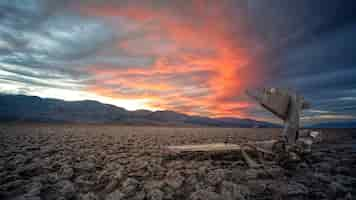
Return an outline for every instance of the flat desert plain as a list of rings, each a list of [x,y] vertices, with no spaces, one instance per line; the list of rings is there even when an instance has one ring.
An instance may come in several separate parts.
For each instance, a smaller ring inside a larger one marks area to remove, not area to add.
[[[291,169],[284,168],[275,162],[265,163],[265,168],[249,169],[245,162],[234,155],[214,156],[193,155],[188,158],[170,156],[165,147],[169,145],[196,144],[226,142],[239,144],[248,141],[272,139],[280,135],[281,129],[203,128],[155,127],[139,127],[110,125],[28,124],[15,123],[0,125],[0,199],[29,199],[33,200],[48,199],[83,199],[88,200],[101,199],[114,200],[129,199],[142,200],[146,199],[159,200],[190,199],[194,200],[253,199],[356,199],[356,131],[351,129],[322,129],[323,140],[320,144],[314,145],[310,154],[306,155]]]

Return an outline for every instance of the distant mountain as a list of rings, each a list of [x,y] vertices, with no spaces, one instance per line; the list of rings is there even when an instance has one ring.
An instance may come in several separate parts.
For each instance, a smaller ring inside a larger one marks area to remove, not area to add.
[[[116,106],[88,100],[82,101],[66,101],[55,99],[40,98],[35,96],[15,95],[10,95],[0,94],[0,121],[15,121],[38,122],[63,122],[86,123],[113,123],[139,125],[162,125],[185,126],[206,126],[229,127],[276,127],[277,125],[271,123],[252,120],[250,119],[228,118],[213,118],[197,116],[192,116],[172,111],[154,111],[142,110],[130,111]]]
[[[328,122],[315,124],[307,126],[305,127],[308,128],[356,128],[356,121],[341,121],[337,122]]]

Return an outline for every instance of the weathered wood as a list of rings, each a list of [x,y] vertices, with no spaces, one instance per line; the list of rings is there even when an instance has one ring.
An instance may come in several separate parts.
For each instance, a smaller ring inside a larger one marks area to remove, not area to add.
[[[262,141],[251,143],[253,142],[246,143],[239,145],[240,144],[217,143],[205,144],[189,145],[185,145],[167,146],[166,148],[168,155],[179,156],[184,156],[188,155],[192,156],[203,155],[224,155],[228,154],[232,155],[237,158],[243,159],[250,168],[258,168],[263,166],[262,163],[255,162],[249,155],[258,155],[261,161],[263,155],[273,156],[272,149],[273,144],[278,140],[268,140],[266,141]]]
[[[241,150],[241,153],[245,161],[250,168],[260,168],[262,165],[259,164],[255,161],[248,155],[244,149],[243,147]]]
[[[291,144],[295,144],[298,138],[299,127],[301,110],[310,107],[310,104],[304,100],[305,99],[294,91],[288,89],[276,88],[265,88],[265,89],[253,91],[246,91],[247,95],[248,95],[254,99],[262,106],[271,112],[284,121],[284,127],[282,135],[287,143]]]
[[[177,153],[196,152],[215,152],[234,151],[239,151],[241,150],[241,146],[237,144],[216,143],[215,143],[211,143],[213,144],[206,144],[190,145],[186,145],[168,146],[167,148],[169,151]]]
[[[280,119],[285,120],[288,116],[288,111],[290,100],[290,96],[287,90],[278,89],[274,88],[272,88],[268,89],[258,90],[254,92],[250,91],[246,91],[248,95],[253,98],[257,101],[265,108],[280,118]]]
[[[242,146],[243,145],[245,150],[249,151],[251,150],[255,150],[268,154],[273,154],[272,151],[272,147],[275,142],[277,142],[277,140],[268,140],[264,141],[261,141],[251,142],[243,144],[219,143],[202,144],[190,145],[183,145],[167,146],[166,148],[169,152],[176,153],[184,153],[203,152],[201,153],[208,152],[241,152]]]

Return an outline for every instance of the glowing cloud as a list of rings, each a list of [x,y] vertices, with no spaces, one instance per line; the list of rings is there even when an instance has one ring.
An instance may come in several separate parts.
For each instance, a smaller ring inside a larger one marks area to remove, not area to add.
[[[118,39],[113,48],[117,54],[123,53],[130,56],[139,57],[152,57],[154,62],[144,67],[127,66],[123,67],[113,65],[109,66],[99,64],[90,67],[90,72],[97,80],[94,86],[88,87],[88,91],[107,96],[119,98],[139,99],[143,98],[151,100],[148,106],[160,109],[174,110],[191,114],[204,114],[214,116],[243,116],[241,109],[251,105],[238,98],[251,80],[246,80],[258,77],[257,71],[251,67],[246,75],[246,68],[249,64],[248,50],[244,46],[248,37],[244,35],[246,27],[243,20],[230,19],[234,10],[229,9],[229,4],[212,3],[207,5],[199,1],[195,1],[191,4],[182,6],[185,13],[171,6],[161,7],[140,6],[128,4],[124,7],[112,5],[106,6],[95,5],[80,8],[82,15],[101,17],[111,21],[113,29],[120,29],[113,19],[119,19],[135,25],[135,29],[126,37]]]
[[[243,94],[246,88],[273,86],[294,88],[302,93],[312,104],[314,110],[304,112],[306,121],[313,121],[317,118],[324,121],[355,118],[356,109],[355,105],[356,97],[355,87],[356,65],[354,53],[356,50],[355,1],[329,1],[326,5],[319,1],[302,0],[294,1],[226,0],[213,1],[203,0],[171,0],[167,1],[151,0],[77,0],[55,1],[29,0],[25,4],[20,1],[0,1],[0,93],[17,93],[70,100],[91,99],[113,104],[129,109],[165,109],[197,115],[246,117],[271,121],[273,119]]]

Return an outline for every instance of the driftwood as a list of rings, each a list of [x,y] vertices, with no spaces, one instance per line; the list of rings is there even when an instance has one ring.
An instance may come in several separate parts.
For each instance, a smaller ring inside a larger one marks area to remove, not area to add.
[[[295,144],[298,138],[299,133],[300,115],[302,109],[310,108],[310,103],[306,102],[302,96],[297,93],[293,91],[288,89],[274,88],[264,88],[266,89],[251,91],[246,91],[247,95],[251,97],[257,101],[260,105],[268,110],[284,122],[284,127],[282,135],[286,141],[290,144]]]
[[[276,140],[267,140],[269,141],[264,141],[252,143],[237,144],[219,143],[204,144],[190,145],[186,145],[168,146],[166,149],[168,154],[192,155],[203,154],[207,155],[210,154],[220,154],[218,155],[227,154],[234,154],[234,157],[238,157],[244,160],[249,167],[253,168],[257,168],[262,167],[262,159],[266,157],[273,157],[274,153],[270,150],[265,147],[272,147]],[[259,163],[253,160],[250,154],[253,154],[258,156]]]
[[[211,144],[207,144],[191,145],[184,145],[172,146],[168,146],[167,148],[170,152],[179,153],[184,153],[203,152],[224,152],[229,151],[227,152],[239,151],[241,150],[241,146],[237,144],[216,143],[215,143]]]
[[[282,140],[271,140],[255,142],[251,142],[242,144],[215,143],[209,144],[167,146],[168,152],[179,154],[212,153],[230,153],[239,154],[250,168],[256,168],[263,167],[264,154],[279,159],[294,160],[298,153],[307,153],[311,151],[311,145],[316,142],[320,142],[321,136],[319,132],[313,131],[299,131],[299,121],[301,110],[310,107],[310,104],[304,100],[304,98],[293,91],[287,89],[273,88],[254,91],[247,91],[247,94],[258,102],[263,107],[270,111],[279,118],[284,121],[284,128],[282,134]],[[259,163],[254,160],[250,157],[251,152],[258,155]],[[292,156],[294,158],[289,158],[288,156]]]

